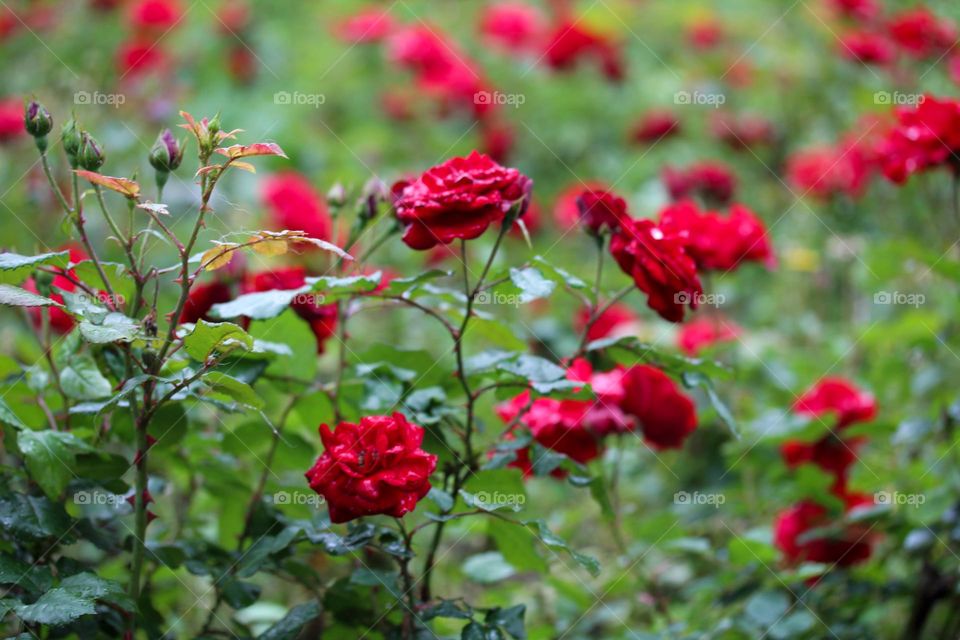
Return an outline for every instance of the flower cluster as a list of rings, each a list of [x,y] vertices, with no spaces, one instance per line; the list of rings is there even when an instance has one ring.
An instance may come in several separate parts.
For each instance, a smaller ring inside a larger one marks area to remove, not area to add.
[[[903,183],[911,175],[946,165],[956,173],[960,172],[960,101],[949,98],[940,99],[927,95],[916,106],[899,108],[895,112],[897,122],[881,145],[880,152],[883,159],[883,172],[888,179],[896,183]]]
[[[121,78],[136,78],[148,73],[165,69],[169,62],[169,55],[162,43],[163,37],[180,23],[184,12],[178,0],[137,0],[128,6],[127,21],[129,32],[128,38],[121,43],[116,53],[118,70]]]

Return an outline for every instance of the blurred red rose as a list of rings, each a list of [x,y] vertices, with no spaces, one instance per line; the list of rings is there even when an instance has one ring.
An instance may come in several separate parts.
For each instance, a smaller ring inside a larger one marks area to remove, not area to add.
[[[21,99],[11,97],[0,100],[0,143],[7,143],[17,138],[22,136],[26,133],[24,121],[24,104]]]
[[[895,113],[897,122],[879,148],[884,173],[888,179],[899,184],[905,182],[910,175],[945,165],[950,166],[954,172],[960,171],[960,162],[957,158],[960,151],[960,101],[948,98],[939,99],[926,94],[916,106],[896,108]]]
[[[306,293],[296,296],[289,307],[300,317],[307,322],[315,338],[318,354],[324,353],[326,341],[335,335],[338,321],[337,304],[322,304],[322,294]],[[244,284],[244,292],[256,292],[272,290],[288,290],[297,289],[305,285],[306,271],[299,267],[283,267],[277,269],[251,274]]]
[[[604,311],[591,326],[587,333],[587,337],[589,341],[597,340],[608,337],[616,337],[624,330],[636,325],[639,321],[637,314],[627,305],[618,303],[611,306]],[[584,306],[579,311],[575,319],[575,328],[578,333],[582,333],[592,314],[592,310]]]
[[[871,20],[880,14],[881,8],[878,0],[828,0],[833,9],[842,16],[851,19],[863,21]]]
[[[396,27],[396,22],[388,10],[376,7],[371,7],[359,11],[353,14],[337,23],[333,31],[334,35],[340,40],[350,44],[365,44],[383,41]]]
[[[726,216],[712,211],[701,211],[692,201],[686,200],[666,207],[660,213],[660,228],[681,239],[687,253],[695,262],[698,268],[704,270],[732,271],[745,261],[763,262],[770,268],[775,265],[775,259],[764,223],[746,207],[735,203]]]
[[[696,49],[703,50],[713,49],[721,43],[725,35],[723,24],[713,17],[706,17],[704,18],[698,18],[686,26],[685,31],[685,36],[688,43]]]
[[[511,208],[527,198],[532,181],[515,169],[503,167],[488,157],[474,151],[469,156],[453,158],[428,170],[417,179],[405,185],[395,203],[396,216],[404,227],[403,241],[410,247],[417,250],[429,249],[438,244],[447,244],[456,239],[473,239],[482,234],[492,222],[500,222]]]
[[[686,354],[693,357],[699,355],[702,350],[710,347],[720,342],[734,341],[740,334],[740,328],[732,322],[720,319],[707,317],[692,320],[682,325],[677,335],[677,345]]]
[[[480,20],[480,30],[484,37],[491,43],[513,52],[519,52],[528,51],[535,47],[542,36],[544,26],[544,16],[538,8],[523,3],[506,1],[495,3],[484,8]]]
[[[581,182],[577,182],[567,187],[556,197],[553,210],[554,221],[563,232],[578,226],[580,219],[580,213],[577,200],[582,193],[587,190],[604,191],[609,189],[608,184],[595,180],[588,180]]]
[[[623,62],[619,48],[608,36],[594,31],[581,21],[571,20],[564,20],[551,27],[543,57],[547,65],[556,70],[569,70],[576,66],[582,59],[593,59],[598,61],[602,72],[607,79],[616,82],[623,80],[624,76]]]
[[[430,490],[430,476],[436,468],[437,457],[421,449],[424,433],[423,428],[410,422],[399,412],[390,416],[365,416],[358,424],[342,422],[332,430],[324,423],[319,430],[324,449],[323,453],[305,475],[311,488],[325,498],[332,523],[341,523],[365,516],[381,514],[400,517],[414,509],[416,505]]]
[[[846,485],[849,469],[857,459],[856,451],[866,439],[860,438],[844,439],[831,433],[812,443],[792,440],[783,444],[781,448],[781,454],[787,466],[793,468],[803,464],[814,464],[833,476],[835,480],[831,490],[836,495],[842,497],[846,492]]]
[[[819,563],[847,567],[867,560],[871,554],[871,543],[865,532],[859,527],[851,527],[847,530],[829,537],[820,537],[800,543],[801,536],[810,530],[820,528],[832,524],[827,510],[822,506],[810,501],[802,501],[778,515],[774,524],[774,543],[780,549],[788,563],[793,564],[802,562]],[[863,502],[859,497],[850,500],[853,509],[853,502]]]
[[[577,205],[580,215],[580,223],[594,233],[598,233],[605,227],[614,231],[620,228],[622,222],[630,219],[627,209],[626,201],[615,193],[611,191],[601,190],[585,190],[577,197]]]
[[[182,8],[177,0],[136,0],[130,7],[128,15],[129,23],[134,29],[148,31],[161,34],[176,26],[183,14]]]
[[[841,194],[856,198],[862,196],[868,181],[872,168],[860,147],[839,145],[814,147],[796,152],[788,157],[786,171],[788,184],[800,191],[802,195],[810,194],[821,199],[829,199]]]
[[[120,44],[116,54],[116,61],[118,72],[121,77],[128,77],[135,78],[154,71],[162,71],[167,67],[169,60],[165,52],[155,42],[139,37],[135,37]]]
[[[508,425],[519,417],[518,424],[529,429],[533,437],[540,445],[563,454],[579,463],[584,464],[598,457],[602,451],[598,435],[587,429],[584,419],[590,408],[590,402],[577,400],[559,400],[551,398],[538,398],[534,400],[527,411],[522,411],[530,401],[530,391],[525,391],[513,399],[496,407],[497,415]]]
[[[885,65],[893,61],[895,54],[893,46],[885,36],[866,30],[849,32],[838,40],[838,49],[841,55],[845,58],[865,64]]]
[[[515,138],[514,130],[508,123],[488,118],[481,121],[479,125],[483,151],[494,160],[499,163],[506,162],[509,155],[514,146]]]
[[[661,370],[649,365],[638,365],[627,370],[622,379],[624,394],[621,404],[623,411],[637,418],[645,441],[655,449],[681,448],[686,440],[697,428],[697,420],[694,402],[687,396],[681,392],[675,382]]]
[[[633,279],[637,287],[648,296],[648,306],[665,319],[672,322],[682,322],[686,306],[696,310],[702,291],[694,260],[684,251],[684,239],[658,227],[650,220],[642,219],[625,221],[618,232],[612,235],[610,245],[611,252],[621,269]]]
[[[286,171],[267,177],[261,186],[261,196],[264,204],[268,207],[273,227],[279,230],[303,230],[310,237],[326,240],[331,240],[332,223],[325,201],[305,176],[293,171]]]
[[[939,57],[953,47],[957,39],[957,31],[953,23],[946,19],[939,18],[923,5],[915,8],[904,10],[890,17],[888,24],[888,29],[890,36],[896,44],[908,54],[919,59]]]
[[[835,429],[840,429],[859,422],[868,422],[876,416],[877,408],[873,395],[859,389],[850,381],[837,377],[825,377],[797,399],[793,406],[794,411],[802,416],[817,417],[831,414],[836,417]]]
[[[669,110],[649,110],[640,116],[638,121],[631,130],[631,137],[634,141],[646,144],[659,142],[663,138],[671,137],[680,133],[681,129],[681,123],[674,113]]]
[[[230,285],[224,282],[216,281],[206,284],[196,285],[192,287],[179,319],[179,323],[195,323],[201,319],[217,322],[221,321],[208,315],[213,305],[231,301],[234,297]]]
[[[683,169],[676,169],[670,166],[665,166],[661,174],[662,179],[667,190],[673,200],[681,200],[695,195],[699,196],[709,204],[720,206],[726,205],[732,198],[737,186],[737,179],[730,168],[721,162],[711,161],[704,161],[692,164]]]
[[[722,112],[710,117],[710,131],[712,135],[732,149],[739,151],[773,143],[776,137],[775,127],[770,121],[761,116],[750,114],[734,114]]]
[[[587,360],[580,358],[572,362],[567,373],[567,379],[579,382],[589,383],[597,399],[584,401],[587,407],[582,417],[582,426],[598,437],[602,438],[609,435],[626,433],[636,428],[637,424],[633,416],[627,414],[623,408],[626,395],[624,380],[626,370],[619,366],[607,372],[595,372]]]

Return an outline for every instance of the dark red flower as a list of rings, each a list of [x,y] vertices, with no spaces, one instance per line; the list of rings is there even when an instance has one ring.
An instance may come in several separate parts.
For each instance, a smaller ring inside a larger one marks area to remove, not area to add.
[[[396,28],[396,22],[388,10],[375,7],[370,7],[357,12],[340,21],[334,28],[334,35],[340,40],[350,44],[365,44],[383,41]]]
[[[885,65],[893,61],[895,54],[894,48],[887,38],[882,35],[866,30],[848,32],[838,41],[838,49],[841,55],[851,60],[866,64]]]
[[[650,219],[624,221],[618,232],[611,237],[610,250],[621,269],[633,279],[637,287],[648,295],[648,306],[659,313],[661,317],[672,322],[682,322],[686,305],[695,310],[703,292],[694,261],[684,250],[684,239],[658,227]]]
[[[942,55],[957,42],[957,30],[949,20],[940,18],[923,5],[919,7],[905,10],[894,15],[889,19],[888,26],[889,34],[896,44],[908,54],[919,59],[938,57]]]
[[[848,380],[837,377],[827,377],[822,379],[797,399],[792,409],[800,415],[815,417],[831,414],[835,415],[837,420],[835,428],[840,429],[859,422],[868,422],[876,416],[877,409],[875,400],[871,394],[861,390]]]
[[[871,554],[871,541],[859,527],[852,527],[831,537],[822,537],[802,542],[798,539],[810,530],[827,526],[831,523],[830,516],[824,507],[811,501],[802,501],[778,515],[774,524],[774,543],[780,549],[788,563],[795,564],[803,562],[820,563],[847,567],[867,560]],[[859,498],[850,502],[860,502]]]
[[[706,161],[689,165],[684,169],[675,169],[669,166],[665,166],[662,172],[662,179],[672,199],[676,201],[697,195],[709,203],[721,206],[726,205],[733,197],[737,184],[737,180],[731,169],[722,163]]]
[[[530,400],[529,392],[525,391],[506,403],[498,404],[497,413],[505,423],[511,423],[519,417],[519,424],[529,429],[533,437],[540,445],[563,454],[579,463],[584,464],[598,457],[602,451],[598,435],[587,428],[584,419],[591,406],[590,402],[575,400],[559,400],[551,398],[536,398],[526,412],[522,412]]]
[[[318,354],[324,353],[326,341],[335,335],[338,319],[337,304],[323,304],[321,294],[303,293],[294,298],[289,306],[297,315],[307,322],[316,340]],[[252,274],[245,284],[245,292],[297,289],[305,285],[306,272],[300,267],[286,267],[278,269]]]
[[[480,17],[480,31],[488,41],[509,51],[517,52],[527,51],[536,46],[542,35],[544,27],[544,16],[536,7],[518,2],[506,1],[487,6]]]
[[[26,132],[24,120],[24,110],[23,101],[17,98],[5,98],[0,101],[0,143],[7,143],[19,137],[23,136]]]
[[[578,225],[580,221],[580,213],[577,200],[582,193],[587,190],[604,191],[608,190],[609,186],[601,181],[593,180],[589,180],[572,184],[564,189],[556,198],[553,209],[554,220],[561,230],[566,231]]]
[[[895,109],[897,122],[879,148],[884,173],[892,182],[903,183],[911,175],[946,165],[957,171],[960,165],[960,101],[948,98],[940,99],[927,95],[915,106]]]
[[[866,21],[878,16],[881,10],[878,0],[829,0],[834,10],[842,16],[853,20]]]
[[[621,404],[623,411],[637,418],[645,441],[655,449],[681,448],[688,437],[695,431],[697,424],[695,405],[689,397],[680,391],[675,382],[661,370],[649,365],[639,365],[626,370],[622,379],[624,394]]]
[[[183,14],[180,4],[175,0],[136,0],[130,7],[128,18],[130,24],[134,29],[150,31],[157,33],[162,33],[176,26]]]
[[[639,319],[636,313],[626,305],[617,303],[607,308],[591,326],[587,333],[587,337],[589,341],[597,340],[608,337],[615,337],[637,325]],[[575,320],[575,327],[578,333],[582,333],[592,314],[592,310],[584,306],[579,311]]]
[[[514,146],[515,136],[513,128],[507,123],[488,118],[481,121],[479,126],[482,143],[483,152],[499,163],[505,162]]]
[[[632,129],[631,138],[638,142],[646,144],[657,142],[664,138],[679,134],[681,130],[681,123],[673,112],[666,110],[650,110],[642,115]]]
[[[725,35],[723,24],[714,18],[710,17],[696,19],[685,28],[685,36],[688,43],[696,49],[703,50],[708,50],[716,47],[721,43]]]
[[[332,523],[341,523],[365,516],[381,514],[400,517],[414,509],[416,505],[430,490],[430,476],[436,468],[437,457],[421,449],[424,433],[423,428],[410,422],[399,412],[390,416],[365,416],[358,424],[342,422],[333,430],[324,423],[319,431],[325,450],[310,470],[305,474],[311,488],[325,498]]]
[[[844,439],[831,433],[812,443],[797,441],[788,441],[781,446],[781,454],[788,467],[794,468],[802,464],[814,464],[833,476],[835,480],[831,490],[835,495],[842,497],[846,492],[846,485],[849,469],[857,459],[856,451],[865,439],[861,438]]]
[[[740,328],[729,321],[710,318],[693,319],[682,325],[677,335],[677,345],[686,354],[694,357],[700,354],[702,350],[720,342],[734,341],[740,334]]]
[[[403,240],[410,247],[417,250],[429,249],[438,244],[447,244],[456,239],[472,239],[481,235],[491,223],[500,222],[511,208],[522,203],[528,196],[532,181],[515,169],[503,167],[488,157],[475,151],[466,157],[456,157],[430,169],[414,181],[403,187],[395,204],[397,219],[405,226]]]
[[[619,83],[624,77],[623,63],[618,46],[607,36],[589,29],[582,21],[563,20],[552,27],[543,56],[544,61],[553,69],[562,70],[572,69],[583,59],[593,59],[599,62],[601,70],[608,79]]]
[[[278,230],[296,230],[303,231],[310,237],[330,241],[332,224],[326,203],[305,176],[292,171],[287,171],[270,176],[264,181],[261,192],[262,198],[269,211],[273,227]]]
[[[577,204],[580,215],[580,223],[594,233],[599,233],[603,227],[614,231],[620,228],[623,221],[630,219],[627,209],[626,201],[615,193],[611,191],[601,190],[585,190],[577,197]]]
[[[710,211],[703,212],[691,201],[687,200],[665,207],[660,214],[660,228],[682,239],[686,252],[701,270],[731,271],[746,261],[764,262],[770,268],[776,263],[764,223],[743,205],[734,204],[726,216]]]
[[[191,288],[188,298],[179,319],[179,323],[195,323],[201,319],[209,321],[219,321],[218,319],[212,318],[208,315],[214,304],[229,302],[234,297],[230,286],[224,282],[216,281],[208,284],[197,285]]]
[[[623,408],[626,392],[624,384],[625,369],[620,366],[606,372],[595,372],[587,360],[581,358],[573,361],[568,369],[567,378],[579,382],[589,383],[596,400],[585,400],[587,408],[582,417],[582,426],[595,435],[602,438],[608,435],[626,433],[635,429],[637,425],[635,418],[627,414]]]

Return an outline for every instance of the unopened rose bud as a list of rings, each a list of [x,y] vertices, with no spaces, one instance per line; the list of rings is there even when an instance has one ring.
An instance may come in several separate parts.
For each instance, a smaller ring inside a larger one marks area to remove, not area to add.
[[[173,135],[169,129],[164,129],[159,135],[151,151],[149,159],[150,163],[156,171],[164,173],[174,171],[180,166],[183,156],[183,148]]]
[[[378,200],[386,201],[389,197],[390,192],[386,184],[381,179],[374,177],[367,181],[362,192],[364,197],[373,197]]]
[[[35,138],[44,138],[52,129],[53,125],[53,121],[49,112],[43,105],[36,101],[32,101],[27,104],[25,111],[25,127],[28,133]]]
[[[89,133],[84,131],[82,134],[82,139],[77,158],[79,166],[88,171],[97,171],[103,164],[105,160],[105,156],[102,149],[99,144]]]
[[[343,185],[338,182],[333,185],[326,194],[326,198],[329,205],[333,207],[340,207],[346,202],[346,191]]]
[[[63,146],[72,166],[75,167],[78,165],[78,156],[82,141],[81,132],[77,126],[75,119],[71,118],[62,128],[61,133]]]

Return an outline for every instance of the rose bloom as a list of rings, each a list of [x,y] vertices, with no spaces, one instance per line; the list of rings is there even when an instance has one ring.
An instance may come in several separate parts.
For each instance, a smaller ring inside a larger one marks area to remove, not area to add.
[[[855,199],[863,195],[872,171],[872,164],[860,146],[846,146],[842,144],[835,146],[823,146],[810,148],[796,152],[787,158],[786,178],[791,187],[800,191],[802,195],[810,194],[820,199],[827,200],[839,195],[846,195]]]
[[[310,294],[304,294],[294,299],[290,307],[298,316],[307,322],[315,338],[318,354],[324,353],[326,341],[335,336],[338,319],[337,304],[322,305],[318,299],[311,298]],[[253,274],[248,277],[244,284],[244,293],[274,290],[288,290],[297,289],[305,285],[306,272],[301,267],[284,267],[278,269]]]
[[[22,100],[17,98],[5,98],[0,101],[0,143],[7,143],[17,138],[22,136],[26,133],[24,121],[24,108]]]
[[[155,42],[135,36],[133,39],[125,41],[119,45],[116,54],[116,63],[118,72],[122,78],[127,77],[135,78],[156,71],[163,71],[168,65],[169,59],[161,47]]]
[[[838,40],[838,49],[841,55],[845,58],[865,64],[886,65],[893,61],[896,54],[892,45],[883,35],[864,30],[848,33]]]
[[[960,101],[949,98],[940,99],[927,95],[916,106],[897,108],[895,112],[897,122],[879,147],[883,171],[889,180],[902,185],[910,175],[946,165],[950,166],[956,173],[960,168],[960,162],[955,158],[960,151]]]
[[[496,410],[499,417],[506,423],[511,423],[519,417],[519,424],[527,428],[535,440],[542,446],[563,454],[580,464],[585,464],[599,456],[602,451],[599,436],[587,428],[585,418],[591,407],[591,402],[578,400],[560,400],[544,397],[535,399],[526,412],[522,412],[530,400],[530,391],[525,391],[512,399],[497,406]]]
[[[857,459],[856,451],[866,439],[862,438],[843,439],[836,435],[831,433],[812,443],[792,440],[783,444],[781,448],[781,454],[788,467],[794,468],[803,464],[814,464],[833,476],[835,480],[831,490],[833,494],[841,497],[845,496],[849,469]]]
[[[864,21],[869,20],[879,15],[881,8],[878,0],[828,0],[834,11],[849,19]]]
[[[219,281],[198,285],[192,287],[179,319],[179,323],[195,323],[201,319],[218,322],[221,320],[211,317],[209,313],[214,305],[231,301],[234,297],[229,284]]]
[[[606,309],[592,325],[587,332],[587,337],[589,341],[610,337],[617,337],[621,335],[633,335],[632,329],[640,322],[637,314],[625,304],[617,303]],[[582,334],[592,314],[592,310],[584,306],[579,310],[575,320],[575,327],[577,332]]]
[[[614,231],[620,228],[623,221],[630,219],[627,209],[626,201],[612,191],[600,190],[585,190],[577,197],[577,204],[580,215],[580,223],[595,234],[600,232],[605,227]]]
[[[703,270],[732,271],[745,261],[763,262],[769,268],[775,267],[775,258],[764,223],[743,205],[734,204],[726,216],[710,211],[702,212],[692,201],[686,200],[666,207],[660,213],[660,227],[675,236],[681,238],[687,254],[695,261],[697,268]]]
[[[638,426],[635,417],[627,414],[623,408],[626,397],[626,391],[624,382],[626,371],[621,365],[607,372],[595,372],[587,359],[579,358],[571,363],[567,373],[567,378],[574,381],[589,383],[597,399],[584,401],[588,407],[582,417],[582,426],[601,439],[607,435],[628,433]]]
[[[889,19],[888,28],[890,36],[896,44],[908,54],[917,59],[934,58],[940,56],[953,47],[957,39],[957,31],[955,27],[949,20],[939,18],[925,7],[921,6],[914,9],[910,9],[897,13]]]
[[[474,151],[468,157],[456,157],[430,169],[414,181],[398,187],[399,195],[394,204],[397,218],[404,227],[403,241],[414,250],[427,250],[438,244],[448,244],[456,239],[472,239],[481,235],[491,223],[500,222],[512,207],[520,205],[522,210],[533,182],[515,169],[502,167],[487,156]]]
[[[325,423],[319,429],[324,451],[310,470],[305,474],[311,488],[325,498],[332,523],[343,523],[365,516],[381,514],[400,517],[414,509],[416,505],[430,490],[430,476],[436,468],[437,457],[422,450],[423,428],[410,422],[399,412],[390,416],[365,416],[358,424],[342,422],[333,430]]]
[[[807,500],[798,503],[777,516],[773,529],[774,544],[781,550],[788,564],[797,564],[802,562],[819,563],[846,567],[866,561],[871,556],[871,542],[861,527],[853,526],[834,537],[818,538],[800,543],[799,539],[807,532],[813,529],[824,527],[830,524],[830,518],[826,508],[814,502]],[[869,498],[864,496],[848,496],[846,500],[848,511],[855,507],[872,502]]]
[[[833,414],[837,420],[834,428],[838,430],[859,422],[869,422],[875,418],[877,411],[876,402],[872,395],[858,388],[851,382],[843,378],[835,377],[824,377],[797,399],[792,409],[801,416],[816,417]]]
[[[336,38],[349,44],[364,44],[380,42],[387,38],[396,26],[396,22],[387,9],[373,8],[368,8],[359,11],[338,22],[335,26],[333,32]]]
[[[523,3],[507,1],[486,6],[480,18],[480,31],[487,41],[508,51],[515,52],[527,51],[536,46],[544,30],[544,16],[538,8]]]
[[[674,136],[681,132],[681,123],[673,112],[666,110],[650,110],[642,115],[632,129],[630,137],[634,141],[646,144],[659,142],[661,139]]]
[[[551,28],[543,56],[545,63],[554,70],[571,70],[583,59],[594,59],[598,61],[602,72],[607,79],[616,82],[623,80],[624,76],[623,62],[618,47],[606,36],[590,29],[582,22],[566,20],[558,23]]]
[[[293,171],[286,171],[267,177],[261,186],[261,197],[269,212],[273,227],[278,230],[296,230],[303,231],[310,237],[329,241],[331,237],[332,222],[325,201],[305,176]]]
[[[554,221],[562,231],[567,231],[579,225],[580,219],[580,212],[577,200],[582,193],[589,190],[600,191],[605,191],[610,188],[606,183],[595,180],[588,180],[581,182],[579,181],[567,187],[559,194],[554,202],[553,213]]]
[[[714,162],[706,161],[693,164],[684,169],[678,169],[668,166],[664,167],[661,176],[667,190],[673,200],[681,200],[697,194],[706,201],[721,206],[727,204],[732,198],[737,186],[737,179],[731,170],[721,162]]]
[[[696,310],[702,291],[694,260],[684,251],[684,239],[658,227],[649,219],[625,221],[618,232],[612,235],[610,245],[611,253],[621,269],[633,279],[637,287],[648,296],[647,305],[665,319],[672,322],[682,322],[686,306]]]
[[[130,7],[128,17],[129,24],[135,29],[157,32],[164,32],[176,26],[183,14],[182,8],[177,0],[136,0]]]
[[[685,28],[685,37],[688,43],[697,50],[708,50],[714,48],[720,44],[725,36],[724,31],[723,24],[714,18],[710,17],[696,19]]]
[[[776,137],[775,127],[770,121],[760,116],[749,114],[742,114],[738,115],[722,112],[711,117],[710,126],[711,135],[731,148],[738,151],[755,148],[759,146],[772,144]]]
[[[737,339],[741,332],[739,327],[728,321],[709,318],[701,318],[692,320],[682,325],[677,335],[677,346],[687,355],[693,357],[698,356],[703,350],[721,342],[727,342]]]
[[[29,307],[28,312],[31,322],[36,330],[40,331],[43,321],[43,314],[48,314],[51,332],[62,335],[69,333],[75,326],[74,317],[62,309],[55,307],[44,308],[40,307]],[[56,290],[71,293],[77,292],[77,288],[70,278],[76,279],[74,271],[70,269],[65,271],[55,268],[61,275],[54,275],[51,282],[51,292],[48,298],[63,305],[64,301],[63,295]],[[73,265],[88,259],[88,255],[81,249],[75,246],[66,246],[59,250],[69,250],[69,262]],[[32,276],[24,282],[23,288],[32,293],[39,293],[35,280]],[[21,114],[20,120],[23,124],[22,104],[20,108]]]
[[[621,405],[624,412],[637,418],[646,443],[658,450],[682,447],[686,439],[695,431],[697,424],[695,405],[689,397],[680,391],[676,383],[662,371],[650,365],[637,365],[625,371],[622,380],[624,393]]]

